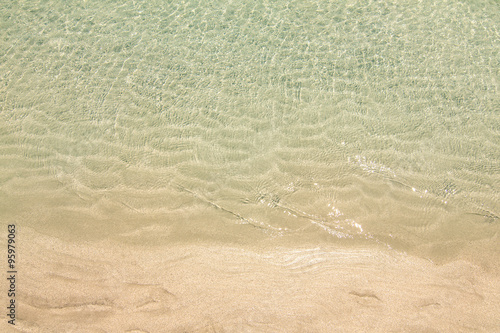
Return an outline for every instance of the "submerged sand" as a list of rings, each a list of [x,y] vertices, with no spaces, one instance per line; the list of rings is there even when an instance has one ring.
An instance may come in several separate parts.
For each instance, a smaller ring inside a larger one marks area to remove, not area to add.
[[[500,280],[496,266],[488,270],[464,260],[458,260],[442,265],[394,251],[369,248],[311,247],[262,247],[218,245],[213,243],[177,244],[150,247],[124,244],[111,240],[88,242],[69,242],[25,228],[22,232],[23,246],[19,249],[18,316],[14,332],[368,332],[492,332],[500,330]]]
[[[2,1],[0,17],[0,235],[5,275],[7,224],[17,224],[17,326],[7,326],[7,278],[0,278],[0,299],[4,312],[0,332],[367,332],[500,332],[500,134],[498,64],[500,10],[497,1],[190,1]]]

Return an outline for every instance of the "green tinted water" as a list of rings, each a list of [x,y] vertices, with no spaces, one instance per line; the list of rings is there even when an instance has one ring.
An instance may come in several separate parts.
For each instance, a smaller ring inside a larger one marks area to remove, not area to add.
[[[0,15],[0,127],[2,220],[26,224],[41,232],[82,239],[114,236],[126,241],[160,243],[204,239],[231,242],[279,241],[375,244],[405,250],[428,248],[440,253],[455,253],[471,241],[494,241],[499,232],[500,166],[499,28],[500,16],[498,1],[394,1],[299,1],[288,2],[244,1],[125,2],[103,1],[2,1]]]

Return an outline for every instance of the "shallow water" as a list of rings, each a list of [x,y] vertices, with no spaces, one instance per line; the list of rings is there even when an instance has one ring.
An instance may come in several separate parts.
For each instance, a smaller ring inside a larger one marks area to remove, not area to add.
[[[491,2],[398,3],[352,2],[237,3],[200,2],[127,4],[47,1],[2,4],[1,96],[2,188],[4,219],[35,210],[38,216],[22,223],[75,237],[114,236],[155,226],[182,230],[175,237],[201,237],[243,240],[248,237],[318,238],[333,243],[349,239],[378,243],[407,250],[420,244],[489,238],[499,230],[500,128],[498,85],[498,4]]]
[[[390,2],[362,1],[299,1],[288,2],[236,1],[229,2],[205,1],[164,2],[62,1],[0,2],[0,33],[0,218],[6,223],[15,223],[49,236],[70,241],[98,241],[108,239],[126,244],[168,245],[210,243],[243,246],[346,246],[401,251],[442,263],[465,257],[488,269],[499,254],[500,179],[499,6],[496,1]]]

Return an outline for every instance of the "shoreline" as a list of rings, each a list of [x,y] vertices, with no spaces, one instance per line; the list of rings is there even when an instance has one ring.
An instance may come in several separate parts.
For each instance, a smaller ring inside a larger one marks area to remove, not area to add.
[[[18,320],[14,332],[46,332],[61,331],[84,332],[220,332],[261,332],[392,331],[491,331],[499,328],[496,317],[500,302],[500,279],[496,272],[488,272],[478,266],[461,259],[439,266],[427,260],[396,252],[373,249],[318,246],[314,248],[264,248],[229,246],[213,244],[190,244],[152,247],[127,245],[111,240],[78,243],[63,241],[54,237],[42,235],[27,227],[23,233],[23,245],[20,251],[19,275]]]

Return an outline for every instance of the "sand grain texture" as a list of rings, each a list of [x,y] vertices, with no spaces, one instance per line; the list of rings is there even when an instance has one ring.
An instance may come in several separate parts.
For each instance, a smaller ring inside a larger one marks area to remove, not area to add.
[[[429,261],[393,252],[370,249],[343,248],[261,249],[204,244],[153,247],[125,246],[113,241],[70,243],[38,234],[30,229],[23,233],[25,245],[22,251],[22,268],[19,273],[18,321],[15,332],[323,332],[399,331],[410,332],[476,331],[493,332],[499,329],[498,318],[500,281],[499,277],[465,261],[457,261],[438,266]]]

